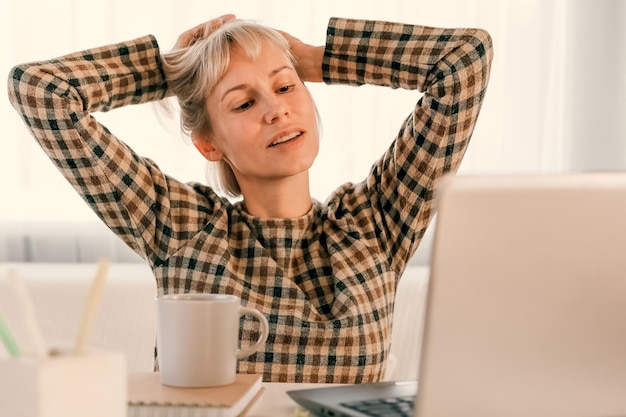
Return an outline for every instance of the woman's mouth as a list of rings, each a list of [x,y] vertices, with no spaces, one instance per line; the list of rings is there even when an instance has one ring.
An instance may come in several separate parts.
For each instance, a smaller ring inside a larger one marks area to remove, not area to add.
[[[270,147],[273,147],[283,143],[288,142],[302,135],[303,132],[295,132],[288,135],[283,136],[279,138],[275,141],[270,144]]]

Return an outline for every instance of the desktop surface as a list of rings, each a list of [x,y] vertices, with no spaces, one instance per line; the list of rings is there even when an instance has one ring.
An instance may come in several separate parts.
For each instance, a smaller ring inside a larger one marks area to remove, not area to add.
[[[263,383],[264,391],[260,397],[252,406],[247,413],[245,417],[307,417],[310,415],[291,399],[287,393],[289,390],[319,388],[332,386],[333,384],[295,383]]]

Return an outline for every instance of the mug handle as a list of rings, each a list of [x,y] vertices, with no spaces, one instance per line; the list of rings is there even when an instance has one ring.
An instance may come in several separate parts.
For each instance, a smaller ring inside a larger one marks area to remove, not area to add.
[[[269,331],[269,327],[268,322],[264,315],[259,311],[255,309],[241,306],[240,309],[240,317],[244,315],[251,315],[255,317],[260,322],[261,326],[261,330],[259,338],[256,343],[244,349],[237,349],[237,359],[241,359],[251,355],[260,349],[261,345],[267,341]]]

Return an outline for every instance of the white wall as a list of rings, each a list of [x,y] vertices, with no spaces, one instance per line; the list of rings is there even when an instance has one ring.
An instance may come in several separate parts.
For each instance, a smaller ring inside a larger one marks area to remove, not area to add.
[[[601,0],[597,1],[577,1],[577,7],[569,8],[566,35],[571,40],[566,51],[567,57],[567,67],[571,75],[568,79],[566,91],[566,118],[569,122],[566,126],[566,135],[571,138],[571,146],[569,152],[569,163],[572,170],[592,171],[603,170],[626,170],[626,2],[615,0]]]
[[[327,18],[337,16],[383,19],[438,26],[477,26],[489,30],[494,40],[495,57],[487,96],[461,171],[466,173],[545,172],[597,169],[626,169],[623,113],[626,113],[624,28],[626,24],[626,7],[621,0],[344,0],[245,0],[234,2],[208,2],[201,0],[104,0],[96,3],[71,0],[5,0],[0,3],[0,73],[7,75],[12,65],[31,60],[49,58],[72,51],[152,33],[167,50],[183,30],[209,18],[229,11],[291,32],[309,43],[323,43]],[[372,162],[387,146],[420,94],[366,86],[358,88],[311,85],[325,126],[319,157],[312,169],[312,193],[320,200],[343,181],[358,181],[367,173]],[[83,221],[96,219],[37,147],[6,98],[6,85],[0,82],[0,120],[4,120],[0,156],[0,219],[22,219]],[[96,116],[137,151],[157,161],[163,170],[182,180],[205,180],[205,163],[196,151],[178,134],[175,123],[159,120],[153,106],[143,104]]]

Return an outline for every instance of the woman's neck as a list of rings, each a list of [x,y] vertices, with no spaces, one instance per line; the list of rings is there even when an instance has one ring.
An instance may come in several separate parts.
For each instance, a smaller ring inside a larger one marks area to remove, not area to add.
[[[247,212],[253,216],[261,218],[293,218],[303,216],[310,210],[312,203],[309,186],[309,182],[308,171],[299,175],[274,181],[267,181],[261,184],[257,183],[248,187],[240,183],[243,197],[243,202]]]

